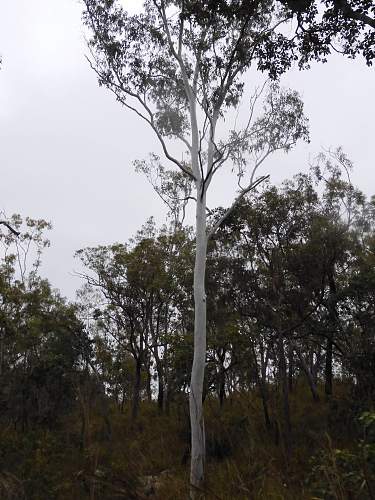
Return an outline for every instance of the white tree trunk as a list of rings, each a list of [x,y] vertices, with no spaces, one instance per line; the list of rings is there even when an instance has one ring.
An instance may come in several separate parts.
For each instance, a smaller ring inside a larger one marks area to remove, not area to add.
[[[196,226],[196,249],[194,275],[194,298],[195,310],[194,333],[194,354],[191,378],[189,404],[190,410],[191,432],[191,471],[190,475],[191,489],[191,497],[195,498],[199,495],[199,491],[202,487],[204,476],[205,446],[205,437],[203,413],[203,401],[202,403],[204,375],[206,356],[206,305],[205,280],[207,245],[206,224],[206,198],[205,193],[202,198],[201,183],[197,181]]]

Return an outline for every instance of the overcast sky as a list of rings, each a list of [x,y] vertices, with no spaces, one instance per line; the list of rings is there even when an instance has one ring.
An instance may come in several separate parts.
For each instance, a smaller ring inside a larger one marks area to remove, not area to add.
[[[133,171],[132,160],[146,156],[149,151],[160,151],[151,132],[134,116],[125,111],[104,88],[99,88],[95,76],[84,58],[86,51],[81,22],[81,6],[77,0],[0,0],[0,53],[3,59],[3,66],[0,72],[0,209],[9,215],[13,213],[50,220],[54,227],[50,234],[51,246],[45,254],[42,272],[65,295],[72,298],[81,281],[72,274],[79,267],[72,257],[76,249],[127,240],[153,214],[161,223],[165,215],[165,209],[146,181]],[[277,157],[265,165],[263,173],[270,173],[272,182],[278,182],[308,168],[308,159],[323,148],[342,146],[354,164],[353,182],[368,195],[375,193],[374,146],[375,83],[374,69],[367,67],[361,58],[351,61],[335,54],[326,65],[314,65],[310,71],[300,72],[292,69],[282,80],[282,84],[299,91],[304,99],[306,114],[310,120],[311,144],[299,146],[291,153]],[[229,203],[230,195],[225,178],[216,185],[216,193],[211,199],[211,205]],[[128,0],[127,4],[134,9],[140,3],[136,0]]]

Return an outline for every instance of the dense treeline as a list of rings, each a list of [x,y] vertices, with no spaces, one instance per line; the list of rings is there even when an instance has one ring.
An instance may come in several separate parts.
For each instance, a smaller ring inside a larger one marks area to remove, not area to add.
[[[239,203],[209,244],[207,267],[208,345],[204,394],[207,417],[207,448],[211,479],[206,492],[208,498],[374,498],[375,448],[374,442],[375,348],[375,204],[353,187],[347,174],[351,165],[341,151],[320,156],[310,174],[301,174],[277,187],[269,184]],[[187,398],[192,357],[193,302],[192,291],[194,247],[192,232],[178,224],[157,228],[151,219],[129,243],[83,249],[76,253],[86,269],[76,305],[66,302],[38,273],[42,249],[49,244],[44,235],[48,223],[26,219],[27,231],[21,219],[16,216],[0,231],[4,249],[0,271],[0,497],[41,499],[102,498],[142,498],[150,494],[165,498],[185,498],[189,443]]]

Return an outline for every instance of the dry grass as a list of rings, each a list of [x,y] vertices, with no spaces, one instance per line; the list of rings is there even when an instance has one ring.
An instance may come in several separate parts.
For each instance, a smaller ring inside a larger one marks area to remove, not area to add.
[[[1,441],[3,474],[0,478],[0,488],[11,489],[10,478],[15,477],[15,484],[26,489],[29,500],[65,500],[78,499],[103,500],[119,498],[154,498],[162,500],[175,500],[188,498],[189,428],[187,401],[182,398],[171,407],[168,415],[161,414],[154,403],[142,402],[140,418],[136,424],[131,424],[128,412],[120,413],[114,406],[110,411],[111,435],[106,434],[103,418],[95,408],[92,412],[86,446],[80,447],[81,422],[78,412],[69,416],[55,433],[38,432],[22,434],[15,432],[2,435]],[[205,487],[205,499],[300,500],[313,498],[306,487],[306,477],[311,473],[311,457],[321,449],[327,432],[333,441],[343,442],[342,432],[335,435],[334,428],[344,411],[346,420],[351,418],[346,385],[337,388],[337,396],[334,402],[326,402],[323,397],[319,403],[313,402],[307,387],[300,381],[291,396],[291,406],[293,422],[293,445],[290,460],[286,459],[281,439],[277,442],[275,432],[265,428],[261,405],[257,394],[239,394],[232,396],[221,409],[215,399],[208,399],[205,404],[205,413],[207,436],[207,481]],[[275,423],[280,417],[275,398],[271,403],[271,415]],[[346,435],[347,441],[352,441],[354,436]]]

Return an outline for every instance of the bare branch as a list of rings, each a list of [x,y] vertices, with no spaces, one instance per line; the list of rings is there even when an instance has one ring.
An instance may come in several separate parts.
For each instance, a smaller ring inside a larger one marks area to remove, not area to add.
[[[226,211],[212,227],[207,234],[207,240],[209,240],[215,233],[220,226],[229,215],[233,212],[236,207],[247,193],[254,189],[260,184],[264,181],[269,178],[269,174],[261,177],[254,182],[249,184],[245,189],[243,189],[235,199],[230,207]]]
[[[116,74],[117,79],[119,83],[109,82],[108,88],[125,107],[132,111],[149,124],[154,131],[162,147],[164,153],[167,159],[176,165],[195,182],[196,178],[194,174],[169,153],[163,137],[157,128],[154,121],[154,116],[151,110],[144,100],[142,100],[140,96],[127,89],[123,86],[119,76]],[[136,108],[128,103],[121,95],[122,93],[137,100],[145,110],[149,116],[149,118],[142,113]],[[91,60],[86,55],[86,58],[92,68],[99,78],[103,78],[99,70],[95,67]],[[177,136],[190,150],[191,146],[182,136]]]
[[[21,234],[21,233],[15,230],[8,222],[4,221],[0,221],[0,225],[4,225],[11,233],[17,237]]]

